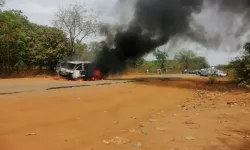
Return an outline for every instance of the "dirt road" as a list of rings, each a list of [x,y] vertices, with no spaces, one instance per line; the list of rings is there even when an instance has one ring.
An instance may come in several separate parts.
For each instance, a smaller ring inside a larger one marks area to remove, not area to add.
[[[118,80],[122,83],[96,86],[89,86],[61,89],[46,90],[42,89],[30,92],[2,95],[0,95],[0,150],[101,150],[105,149],[110,150],[122,149],[124,150],[139,149],[160,150],[164,149],[183,150],[211,150],[222,149],[237,150],[239,149],[246,150],[250,149],[250,133],[249,120],[250,114],[249,99],[250,95],[247,91],[232,90],[221,84],[217,87],[206,86],[204,79],[184,78],[171,76],[167,78],[145,77],[128,77]],[[31,79],[24,84],[35,84]],[[23,81],[17,80],[16,84],[23,85]],[[40,80],[41,84],[45,84],[46,80]],[[134,81],[125,83],[128,79]],[[111,82],[118,82],[116,79]]]
[[[129,80],[118,80],[112,81],[108,80],[96,81],[89,82],[65,81],[57,81],[53,79],[47,78],[41,79],[37,79],[33,78],[35,79],[15,79],[3,80],[0,85],[0,95],[4,95],[16,93],[30,92],[42,90],[47,90],[61,88],[79,87],[95,85],[112,84],[116,84],[120,83],[129,82]]]
[[[86,82],[77,81],[57,80],[56,80],[52,78],[33,78],[13,79],[4,79],[0,80],[0,95],[4,95],[27,92],[32,92],[42,90],[47,90],[61,88],[81,87],[88,86],[102,85],[109,84],[107,85],[114,84],[125,83],[132,82],[143,79],[147,79],[149,76],[126,76],[124,77],[116,77],[108,78],[107,80]],[[157,79],[166,78],[178,78],[182,77],[189,78],[194,76],[190,75],[165,75],[161,76],[150,76],[151,79],[152,78],[159,78]]]

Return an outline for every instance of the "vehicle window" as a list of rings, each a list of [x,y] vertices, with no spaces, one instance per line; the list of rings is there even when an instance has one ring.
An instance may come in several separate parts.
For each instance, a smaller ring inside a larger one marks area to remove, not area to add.
[[[70,70],[74,69],[75,65],[76,64],[68,63],[64,63],[63,62],[62,67],[68,69],[72,69]]]
[[[80,70],[79,71],[83,70],[82,64],[78,64],[76,67],[76,70]]]

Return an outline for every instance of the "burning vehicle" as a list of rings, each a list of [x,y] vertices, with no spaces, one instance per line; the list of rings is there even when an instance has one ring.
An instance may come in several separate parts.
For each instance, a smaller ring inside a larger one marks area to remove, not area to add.
[[[67,61],[60,63],[57,67],[57,71],[59,75],[60,76],[65,78],[69,80],[75,80],[82,79],[86,81],[92,80],[98,80],[102,79],[101,74],[102,73],[98,70],[94,69],[94,63],[89,61]]]

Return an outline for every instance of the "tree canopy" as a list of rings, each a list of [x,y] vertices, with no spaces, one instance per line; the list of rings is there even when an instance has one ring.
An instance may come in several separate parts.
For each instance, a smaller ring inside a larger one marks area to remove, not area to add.
[[[28,17],[24,16],[22,12],[18,10],[9,10],[0,12],[0,70],[1,74],[9,74],[14,71],[18,71],[23,68],[28,68],[26,67],[33,66],[48,67],[52,69],[58,61],[69,55],[70,50],[69,47],[69,42],[66,35],[63,31],[53,27],[43,26],[35,24],[29,22]]]
[[[182,64],[184,70],[185,69],[189,69],[191,62],[196,56],[196,55],[193,51],[187,50],[189,51],[182,51],[178,53],[175,55],[175,59],[180,63]]]
[[[80,3],[74,3],[76,4],[72,4],[67,7],[60,7],[56,13],[55,14],[53,22],[54,26],[62,30],[66,33],[70,40],[70,47],[72,52],[72,56],[75,55],[76,51],[76,47],[75,43],[82,43],[83,39],[87,37],[92,34],[96,33],[98,29],[99,22],[98,21],[98,16],[92,11],[88,9],[87,8],[84,4]]]
[[[156,60],[157,64],[160,69],[165,69],[167,64],[168,57],[168,53],[165,51],[161,51],[157,49],[154,53],[154,55],[156,58]]]
[[[95,53],[97,53],[101,51],[102,49],[102,44],[99,42],[94,41],[90,43],[89,46],[89,51],[91,51]]]
[[[177,60],[181,65],[183,70],[184,69],[200,69],[209,67],[208,63],[205,57],[198,56],[192,51],[190,50],[186,50],[188,51],[182,51],[176,54],[175,56],[175,60]]]

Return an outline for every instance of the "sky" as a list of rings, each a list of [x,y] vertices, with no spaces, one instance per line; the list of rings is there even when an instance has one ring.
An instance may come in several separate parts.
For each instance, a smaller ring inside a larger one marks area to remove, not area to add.
[[[47,25],[52,26],[53,14],[59,6],[66,6],[70,4],[77,2],[76,0],[7,0],[7,1],[3,9],[5,10],[9,9],[13,9],[22,10],[29,19],[32,22],[43,25]],[[170,51],[170,56],[173,56],[175,51],[188,50],[192,50],[196,53],[201,56],[205,56],[207,59],[210,65],[226,64],[232,59],[240,54],[238,51],[232,51],[226,47],[220,47],[220,50],[214,49],[209,49],[205,48],[199,44],[186,41],[187,42],[182,42],[177,45],[174,51]],[[118,0],[78,0],[78,2],[83,2],[87,6],[95,10],[100,16],[101,21],[109,23],[115,23],[123,21],[127,19],[132,16],[132,10],[128,11],[126,7],[126,12],[120,13],[122,14],[117,13],[117,9],[114,9]],[[213,15],[213,11],[205,13],[207,14],[203,15],[196,16],[204,25],[208,24],[207,20],[202,19],[209,15]],[[231,44],[235,44],[235,39],[225,38],[225,43],[229,42]],[[89,42],[93,40],[101,40],[97,37],[92,37],[85,40],[85,42]],[[144,57],[148,60],[151,60],[155,58],[150,54]],[[209,24],[208,29],[212,27],[215,28],[219,25],[215,24]],[[166,46],[162,48],[163,50],[167,48],[167,44]],[[223,24],[220,25],[223,26]],[[118,10],[121,11],[123,10]]]

